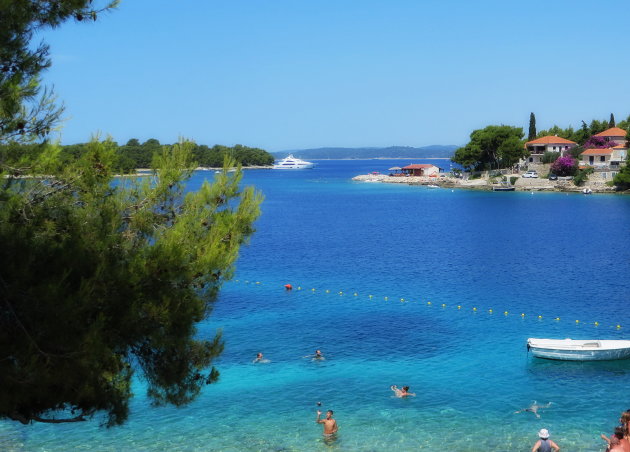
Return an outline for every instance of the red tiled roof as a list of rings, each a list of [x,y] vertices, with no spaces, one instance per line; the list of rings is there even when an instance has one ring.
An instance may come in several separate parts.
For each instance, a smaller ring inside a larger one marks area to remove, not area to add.
[[[525,143],[526,146],[532,144],[578,144],[570,140],[555,136],[545,136]]]
[[[620,145],[613,146],[613,149],[626,149],[627,147],[627,146],[619,144]]]
[[[606,130],[595,135],[593,136],[610,137],[612,136],[617,137],[625,137],[627,132],[627,131],[618,127],[614,127]]]
[[[436,165],[428,164],[411,164],[402,168],[403,169],[424,169],[433,167]]]
[[[606,149],[588,149],[581,153],[580,155],[609,155],[613,152],[612,148],[608,148]]]

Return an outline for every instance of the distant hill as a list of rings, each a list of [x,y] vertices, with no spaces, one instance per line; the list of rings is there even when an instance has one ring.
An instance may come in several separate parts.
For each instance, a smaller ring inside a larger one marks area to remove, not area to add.
[[[458,147],[454,145],[431,145],[422,147],[394,146],[381,148],[377,147],[346,148],[338,147],[329,147],[310,149],[289,150],[271,153],[277,158],[283,158],[292,153],[296,157],[306,159],[361,159],[384,158],[450,158]]]

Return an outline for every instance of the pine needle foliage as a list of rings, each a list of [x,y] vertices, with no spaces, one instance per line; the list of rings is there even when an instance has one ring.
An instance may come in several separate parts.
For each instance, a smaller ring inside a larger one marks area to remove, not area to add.
[[[2,173],[0,195],[0,379],[3,395],[0,399],[0,417],[25,422],[78,422],[103,412],[108,426],[121,424],[128,418],[132,376],[137,373],[148,383],[148,394],[155,404],[183,405],[195,399],[204,385],[216,382],[220,373],[211,364],[224,348],[220,332],[208,341],[198,337],[196,325],[208,317],[221,285],[232,276],[239,248],[253,234],[253,224],[260,213],[261,194],[250,187],[240,190],[241,170],[227,172],[234,162],[226,158],[224,170],[211,183],[205,182],[198,191],[185,193],[185,180],[191,175],[193,142],[183,141],[160,150],[151,177],[112,179],[116,145],[110,140],[93,139],[84,155],[72,165],[58,166],[54,145],[32,163],[31,173],[42,177],[14,177],[8,172]]]

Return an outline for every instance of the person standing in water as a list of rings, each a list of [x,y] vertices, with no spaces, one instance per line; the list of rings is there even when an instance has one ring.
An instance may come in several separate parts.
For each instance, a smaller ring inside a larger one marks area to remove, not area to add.
[[[314,355],[307,355],[302,358],[311,358],[314,360],[325,360],[323,353],[319,350],[320,349],[316,350]]]
[[[338,426],[335,419],[333,419],[333,411],[329,409],[326,413],[326,419],[321,419],[322,412],[318,409],[317,414],[316,423],[323,424],[323,436],[326,438],[330,438],[338,432]]]
[[[534,452],[551,452],[552,448],[556,452],[560,450],[560,448],[556,443],[549,439],[549,434],[548,430],[543,428],[538,433],[540,439],[535,443],[531,451]]]

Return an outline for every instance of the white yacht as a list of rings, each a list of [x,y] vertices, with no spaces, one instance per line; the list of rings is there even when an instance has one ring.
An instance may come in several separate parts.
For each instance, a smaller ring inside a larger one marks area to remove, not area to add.
[[[296,158],[291,154],[274,165],[272,169],[306,169],[313,168],[314,163],[306,161]]]

